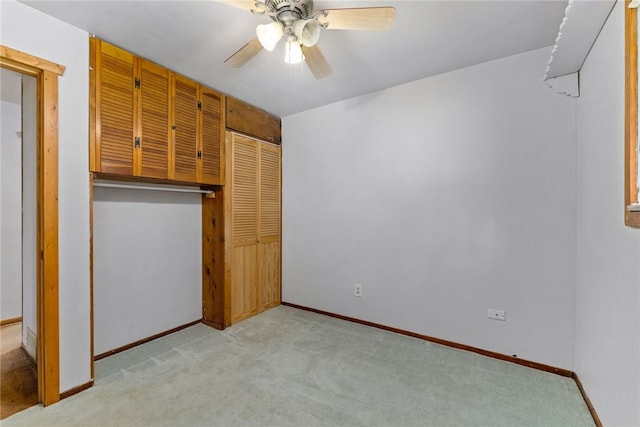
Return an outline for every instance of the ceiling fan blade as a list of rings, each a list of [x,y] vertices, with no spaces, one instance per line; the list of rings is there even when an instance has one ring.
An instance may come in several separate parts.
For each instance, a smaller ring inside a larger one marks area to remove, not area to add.
[[[256,8],[256,2],[253,0],[214,0],[214,1],[230,6],[249,11],[257,9]]]
[[[329,64],[326,59],[317,46],[307,47],[303,45],[301,46],[305,61],[316,79],[321,79],[329,76],[332,72],[331,66]]]
[[[227,59],[226,59],[224,63],[232,67],[238,68],[244,65],[263,49],[263,48],[257,37],[256,37],[249,42]]]
[[[325,9],[327,16],[321,16],[317,19],[322,25],[326,24],[326,29],[359,30],[382,31],[388,31],[392,28],[395,18],[395,7],[372,7],[370,8]]]

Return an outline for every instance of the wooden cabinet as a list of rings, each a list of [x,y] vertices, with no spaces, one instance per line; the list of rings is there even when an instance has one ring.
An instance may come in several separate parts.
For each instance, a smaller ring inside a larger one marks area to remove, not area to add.
[[[198,123],[199,127],[198,137],[199,148],[197,154],[197,158],[199,161],[197,165],[197,181],[201,183],[210,184],[223,184],[223,180],[224,170],[223,166],[224,152],[224,138],[225,134],[223,122],[224,97],[217,92],[199,84],[199,99],[198,106],[200,115]]]
[[[173,99],[174,123],[173,127],[174,136],[173,179],[186,182],[194,182],[206,184],[223,184],[224,137],[223,120],[223,112],[224,98],[221,94],[180,75],[175,75],[173,87],[174,92]]]
[[[226,127],[231,130],[254,137],[258,139],[276,144],[281,144],[281,119],[237,99],[231,97],[227,97],[226,110]]]
[[[136,137],[134,141],[134,175],[145,177],[165,179],[169,178],[169,142],[171,138],[170,106],[171,90],[171,75],[170,71],[144,59],[138,58],[138,71],[134,86],[138,92],[137,113],[133,116],[138,118],[137,123]]]
[[[231,324],[279,304],[281,297],[280,263],[281,251],[281,150],[278,146],[227,131],[227,143],[230,151],[227,163],[230,167],[227,180],[228,186],[225,202],[227,233],[226,264],[228,275],[225,280],[228,300],[225,316],[226,324]]]
[[[198,135],[197,123],[198,121],[198,84],[194,81],[179,75],[175,75],[174,80],[174,155],[172,168],[174,172],[174,176],[176,180],[188,182],[197,182],[197,165]]]
[[[123,175],[134,175],[134,161],[133,156],[136,131],[134,124],[134,93],[136,61],[134,55],[91,37],[91,53],[90,57],[91,67],[90,79],[91,93],[90,118],[91,125],[90,166],[92,171],[118,174]]]
[[[258,244],[258,309],[262,310],[279,304],[281,299],[281,282],[280,278],[281,256],[281,148],[270,144],[260,143],[259,148],[259,194],[258,211],[259,215]]]
[[[225,97],[217,92],[167,69],[95,38],[90,38],[91,73],[90,78],[90,167],[92,172],[201,184],[220,185],[224,183],[224,131]]]

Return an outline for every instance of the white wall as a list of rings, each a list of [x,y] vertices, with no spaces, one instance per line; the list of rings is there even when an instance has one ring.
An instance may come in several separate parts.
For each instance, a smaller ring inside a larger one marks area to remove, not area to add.
[[[0,319],[3,320],[21,317],[22,313],[22,238],[21,234],[22,226],[22,199],[21,195],[22,187],[22,170],[21,105],[9,102],[2,101],[0,107],[1,125],[0,143],[2,147],[2,153],[0,169],[0,182],[1,188],[0,197],[2,237],[0,247],[0,261],[1,265],[0,274]],[[2,81],[3,85],[11,82]],[[18,78],[17,85],[21,84]]]
[[[23,313],[22,341],[27,352],[35,359],[37,355],[37,334],[38,330],[37,301],[37,276],[38,262],[37,221],[37,114],[38,107],[37,98],[37,80],[32,77],[24,76],[22,80],[23,98],[22,109],[23,133],[22,142],[23,148],[22,171],[22,298]]]
[[[2,228],[2,220],[3,222],[2,213],[2,192],[3,194],[2,176],[0,172],[0,242],[2,242],[3,235]],[[0,166],[2,163],[2,144],[0,138]],[[0,281],[2,276],[2,263],[0,259]],[[0,298],[2,298],[3,289],[0,283]],[[0,312],[0,319],[3,318],[2,312]],[[2,111],[0,109],[0,116],[2,115]],[[0,253],[2,250],[0,244]],[[1,119],[0,121],[0,125],[2,125]],[[0,104],[0,108],[3,106]],[[0,256],[1,259],[1,253]]]
[[[3,222],[2,213],[2,196],[3,190],[2,179],[2,175],[0,172],[0,242],[2,242],[3,235],[2,228],[2,220]],[[2,165],[2,144],[0,138],[0,165]],[[2,276],[2,270],[1,253],[0,256],[0,281]],[[2,298],[2,294],[3,292],[1,283],[0,285],[0,298]],[[0,102],[0,117],[2,114],[2,105]],[[3,318],[1,310],[0,312],[0,319]],[[0,119],[0,126],[4,125]],[[0,252],[2,251],[1,244],[0,245]]]
[[[283,300],[449,340],[568,369],[573,369],[575,322],[576,249],[575,214],[575,100],[556,95],[541,82],[550,49],[541,49],[444,74],[283,118]],[[507,322],[487,319],[488,307],[507,311]],[[353,283],[363,283],[363,298],[353,297]]]
[[[89,284],[89,214],[88,117],[88,33],[12,0],[2,0],[0,4],[0,40],[4,45],[66,66],[66,72],[59,80],[59,278],[60,330],[60,392],[90,381],[90,307]]]
[[[94,193],[94,336],[95,354],[100,354],[202,318],[202,285],[201,198],[199,194],[174,193],[125,189],[95,188]]]
[[[578,207],[577,216],[578,244],[576,362],[574,367],[605,426],[640,426],[640,231],[625,227],[623,222],[624,108],[624,5],[620,1],[609,18],[581,71],[581,94],[578,105]]]

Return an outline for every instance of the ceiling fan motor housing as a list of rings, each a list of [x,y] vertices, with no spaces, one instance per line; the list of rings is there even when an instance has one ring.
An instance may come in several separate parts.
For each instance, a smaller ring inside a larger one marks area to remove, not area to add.
[[[313,14],[313,0],[266,0],[265,3],[270,11],[276,11],[276,15],[279,18],[282,13],[289,12],[297,15],[298,19],[307,19]]]

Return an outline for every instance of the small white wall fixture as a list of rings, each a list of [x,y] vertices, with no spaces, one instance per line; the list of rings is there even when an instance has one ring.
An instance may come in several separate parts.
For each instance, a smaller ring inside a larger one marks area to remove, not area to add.
[[[579,97],[579,72],[612,9],[615,4],[615,0],[594,1],[586,0],[569,0],[551,55],[549,59],[544,78],[545,83],[558,94],[574,97]]]

